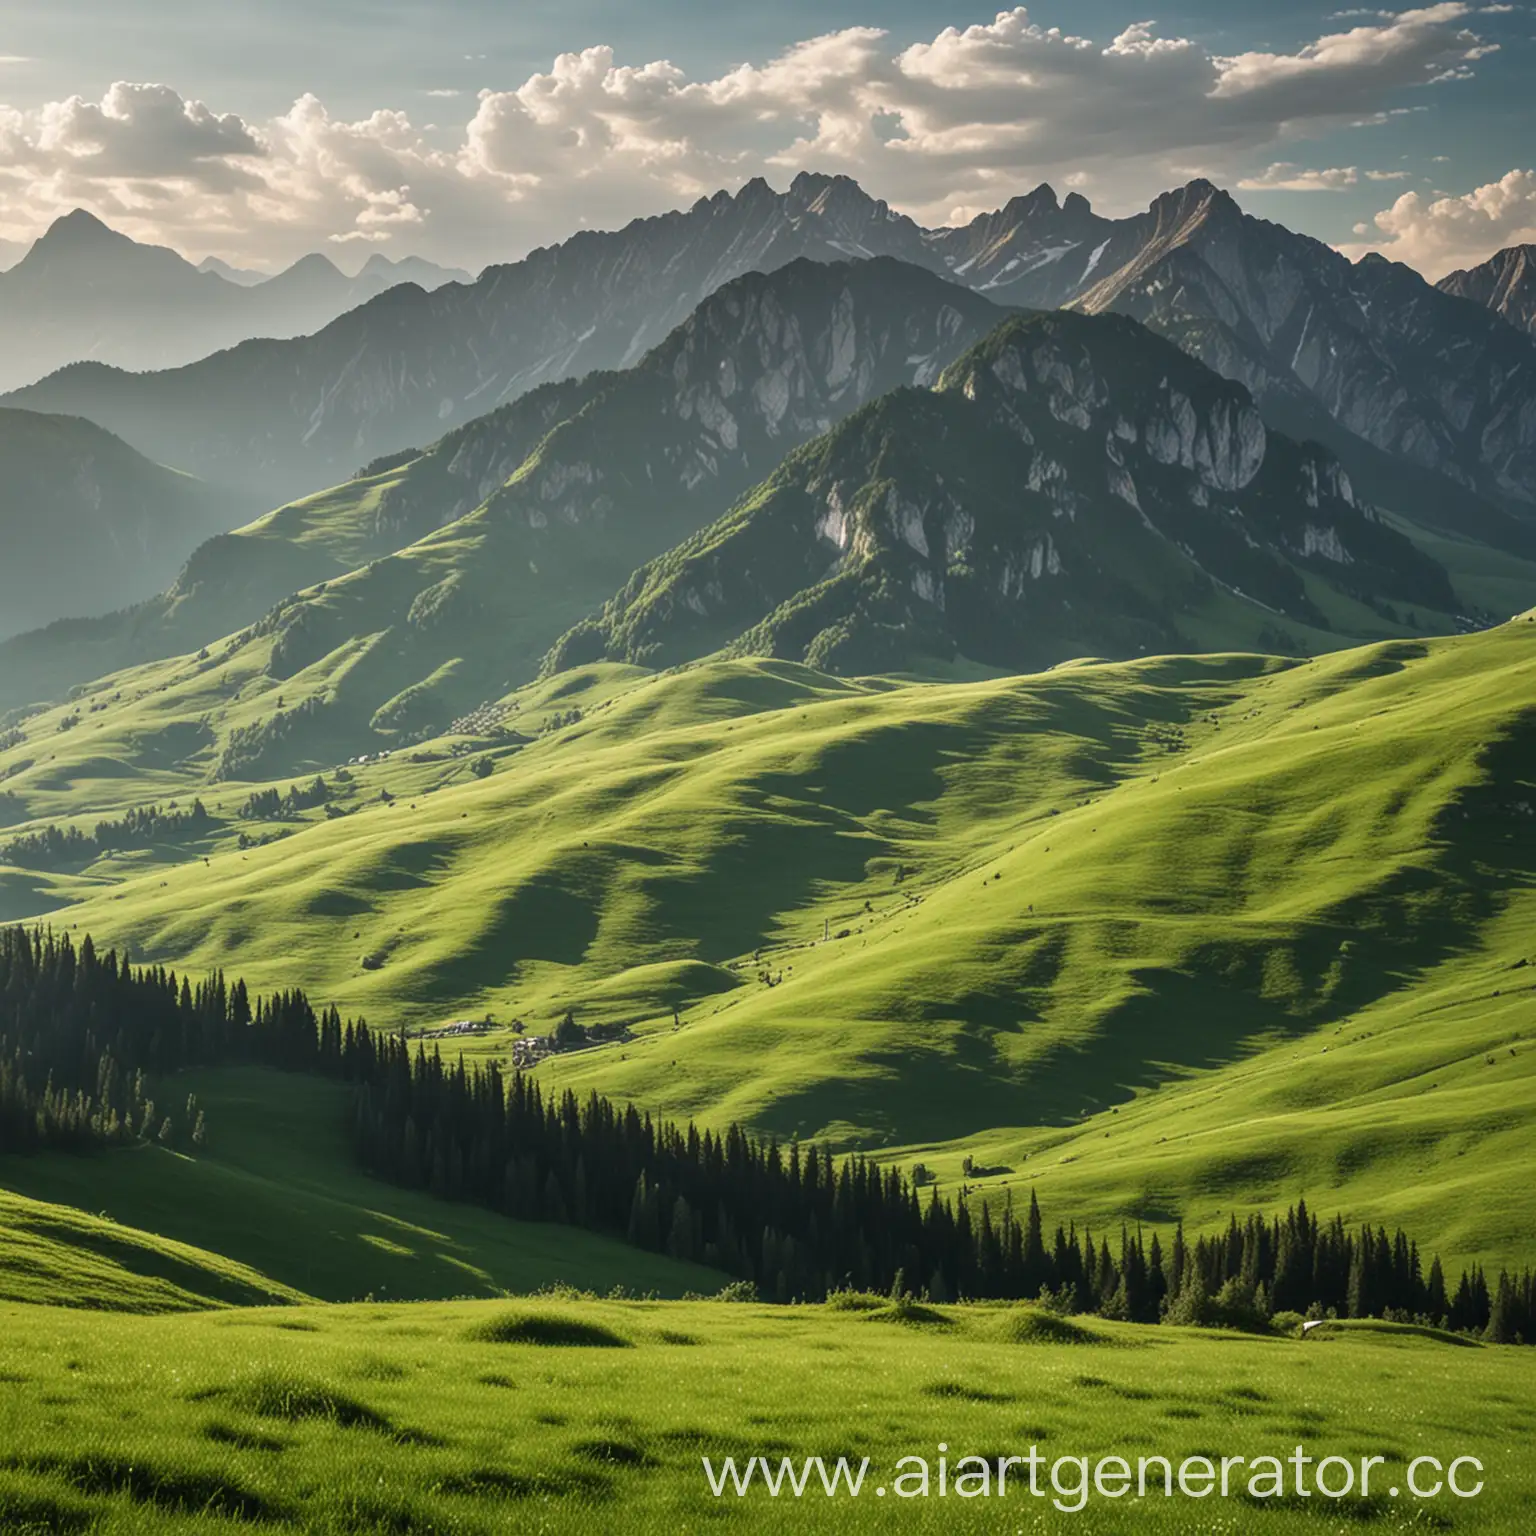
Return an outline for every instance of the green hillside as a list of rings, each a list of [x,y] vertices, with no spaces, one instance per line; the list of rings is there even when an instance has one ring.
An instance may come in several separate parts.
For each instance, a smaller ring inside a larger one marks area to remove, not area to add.
[[[195,1093],[210,1123],[210,1150],[195,1158],[150,1145],[92,1155],[0,1155],[0,1203],[0,1299],[137,1311],[281,1301],[409,1300],[495,1295],[563,1284],[605,1293],[617,1289],[674,1296],[719,1289],[719,1274],[625,1247],[582,1231],[519,1222],[376,1182],[356,1169],[346,1128],[348,1095],[341,1086],[302,1076],[233,1068],[181,1074],[165,1085],[166,1092]]]
[[[10,874],[13,903],[79,900],[53,919],[193,971],[220,965],[264,989],[295,983],[378,1024],[420,1027],[489,1013],[499,1027],[467,1048],[508,1056],[514,1020],[543,1033],[569,1009],[581,1024],[627,1024],[628,1038],[545,1062],[539,1075],[718,1124],[730,1119],[927,1163],[952,1184],[965,1155],[992,1172],[971,1181],[990,1196],[1033,1179],[1080,1215],[1215,1222],[1235,1208],[1307,1199],[1406,1225],[1448,1258],[1528,1259],[1531,1213],[1518,1191],[1533,1132],[1531,890],[1536,627],[1526,621],[1464,638],[1382,645],[1294,664],[1251,656],[1171,657],[945,685],[838,679],[783,662],[723,661],[658,677],[601,667],[551,680],[520,697],[525,744],[486,749],[483,779],[445,741],[355,769],[331,810],[252,824],[229,815],[244,786],[209,796],[226,819],[196,848],[111,857],[78,872]],[[197,783],[168,767],[158,794]],[[239,849],[241,829],[280,841]]]
[[[72,1207],[31,1199],[0,1188],[0,1299],[44,1305],[146,1313],[195,1309],[218,1305],[255,1305],[306,1300],[306,1296],[230,1259]],[[39,1168],[18,1169],[15,1158],[0,1158],[0,1175],[11,1184],[34,1184]]]

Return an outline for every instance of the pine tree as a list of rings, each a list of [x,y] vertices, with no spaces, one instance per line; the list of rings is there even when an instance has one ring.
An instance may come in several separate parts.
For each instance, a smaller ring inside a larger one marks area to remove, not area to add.
[[[1512,1285],[1506,1274],[1501,1274],[1492,1297],[1488,1322],[1483,1332],[1486,1340],[1491,1343],[1502,1344],[1513,1344],[1516,1340],[1515,1318],[1516,1304]]]

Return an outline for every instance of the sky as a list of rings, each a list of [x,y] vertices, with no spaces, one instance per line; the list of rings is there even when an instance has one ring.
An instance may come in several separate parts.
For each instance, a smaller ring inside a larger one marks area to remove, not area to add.
[[[1003,11],[953,0],[636,0],[528,5],[517,0],[262,0],[70,0],[67,5],[0,0],[0,265],[71,207],[84,207],[135,238],[272,271],[315,249],[354,269],[374,250],[478,269],[589,227],[612,228],[762,175],[781,188],[803,169],[845,173],[928,226],[965,220],[1045,181],[1118,217],[1199,174],[1228,187],[1247,209],[1358,254],[1375,248],[1434,277],[1536,234],[1536,4],[1439,2],[1406,11],[1286,1],[1053,0]]]

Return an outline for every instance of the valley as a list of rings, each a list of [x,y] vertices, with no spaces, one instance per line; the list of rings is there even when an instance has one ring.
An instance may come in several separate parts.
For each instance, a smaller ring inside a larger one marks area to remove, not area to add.
[[[652,678],[636,668],[589,667],[534,686],[513,700],[518,743],[451,737],[335,773],[325,806],[245,820],[246,783],[210,791],[195,760],[157,776],[164,802],[202,796],[216,825],[188,842],[7,875],[7,902],[149,959],[191,969],[230,968],[261,988],[293,984],[391,1028],[490,1016],[500,1027],[462,1043],[471,1054],[510,1056],[514,1023],[542,1035],[569,1011],[584,1025],[626,1026],[626,1039],[544,1061],[539,1077],[718,1126],[731,1120],[931,1166],[950,1184],[964,1155],[1007,1172],[972,1185],[999,1198],[1022,1178],[1070,1191],[1085,1214],[1202,1220],[1320,1188],[1378,1220],[1413,1215],[1418,1230],[1459,1257],[1518,1257],[1523,1205],[1493,1217],[1531,1107],[1527,857],[1532,840],[1529,738],[1536,627],[1524,620],[1463,639],[1387,643],[1302,663],[1237,656],[1076,665],[1031,677],[948,683],[838,679],[789,663],[728,660]],[[63,821],[73,796],[111,807],[112,758],[154,739],[98,733],[86,718],[60,741],[93,757],[26,768],[6,781]],[[1232,1157],[1233,1097],[1243,1104],[1245,1155]],[[52,715],[26,727],[51,745]]]

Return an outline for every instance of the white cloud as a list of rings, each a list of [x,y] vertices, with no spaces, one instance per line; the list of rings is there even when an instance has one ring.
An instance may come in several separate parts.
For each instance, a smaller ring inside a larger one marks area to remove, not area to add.
[[[462,262],[510,258],[584,224],[611,226],[763,173],[779,181],[798,168],[846,172],[925,223],[996,205],[1041,180],[1088,187],[1106,211],[1124,211],[1194,171],[1231,181],[1273,160],[1244,185],[1331,184],[1357,170],[1306,171],[1280,158],[1284,147],[1342,125],[1390,121],[1405,95],[1474,67],[1489,45],[1467,28],[1473,6],[1444,2],[1399,13],[1373,13],[1288,53],[1256,51],[1225,57],[1141,21],[1098,41],[1038,23],[1021,7],[896,51],[882,29],[856,26],[806,40],[769,59],[696,80],[665,59],[626,65],[604,46],[567,54],[510,89],[481,91],[456,143],[394,109],[346,122],[308,95],[279,118],[257,123],[220,113],[163,85],[115,85],[99,103],[77,97],[25,112],[0,107],[0,236],[34,234],[55,215],[81,203],[134,235],[246,262],[286,260],[327,241],[366,240]]]
[[[1241,179],[1237,185],[1242,190],[1324,191],[1341,191],[1356,186],[1361,175],[1356,167],[1334,168],[1319,170],[1305,170],[1289,162],[1271,164],[1262,174]],[[1373,177],[1380,173],[1366,173]]]
[[[1371,250],[1414,266],[1433,279],[1455,269],[1477,265],[1498,250],[1515,244],[1536,243],[1536,170],[1516,168],[1500,179],[1458,197],[1433,194],[1428,198],[1417,192],[1405,192],[1391,207],[1375,215],[1374,224],[1357,226],[1356,233],[1377,237],[1341,248],[1354,258]]]

